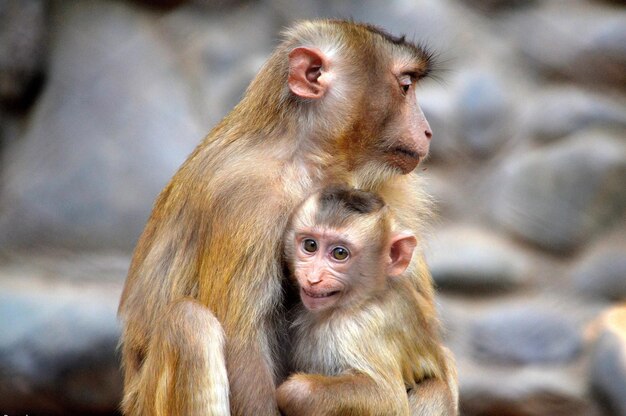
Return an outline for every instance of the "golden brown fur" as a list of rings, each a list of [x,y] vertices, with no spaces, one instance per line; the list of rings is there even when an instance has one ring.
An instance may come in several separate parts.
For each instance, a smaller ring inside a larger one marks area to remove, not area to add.
[[[388,288],[383,294],[358,307],[327,316],[322,319],[313,319],[305,313],[299,311],[300,319],[296,321],[296,343],[294,353],[295,369],[300,372],[316,374],[312,379],[310,375],[298,374],[313,391],[306,404],[301,402],[302,394],[295,399],[279,394],[279,404],[288,403],[297,411],[284,413],[288,415],[315,415],[338,414],[327,410],[343,407],[361,415],[401,415],[416,414],[426,407],[429,415],[451,416],[456,414],[455,406],[445,378],[452,368],[442,367],[434,363],[444,362],[443,351],[436,336],[424,337],[424,323],[418,312],[419,299],[411,284],[406,280],[392,279]],[[413,395],[430,407],[416,403],[409,414],[406,389],[415,389],[420,393]],[[432,406],[434,395],[450,398],[438,409]],[[360,393],[346,397],[336,390],[339,384],[342,389]],[[357,386],[349,386],[355,381],[346,375],[346,370],[359,376]],[[344,381],[333,380],[338,376],[344,376]],[[430,391],[423,390],[427,385]]]
[[[398,274],[403,273],[412,256],[415,239],[412,234],[399,230],[386,206],[379,204],[376,195],[344,187],[333,186],[309,198],[295,213],[285,234],[285,256],[292,280],[297,288],[322,293],[339,293],[308,306],[304,302],[297,305],[292,313],[292,370],[297,372],[278,388],[277,395],[279,407],[285,416],[347,414],[372,415],[399,415],[422,414],[448,416],[456,414],[456,401],[447,383],[449,374],[454,381],[454,369],[449,367],[437,333],[430,330],[424,316],[419,313],[424,303],[411,280]],[[353,254],[336,263],[326,252],[338,244]],[[316,242],[315,253],[302,250],[302,239]],[[409,403],[407,389],[419,391]],[[399,258],[402,265],[391,267]],[[391,260],[394,248],[397,258]]]
[[[395,79],[382,68],[395,55],[416,55],[407,47],[395,45],[366,26],[340,21],[302,22],[286,33],[286,38],[252,82],[241,102],[204,139],[161,193],[136,248],[118,311],[123,322],[122,353],[124,376],[123,412],[127,415],[184,415],[191,414],[216,415],[230,413],[220,398],[229,394],[232,415],[278,415],[274,386],[284,378],[282,361],[285,354],[277,354],[282,323],[283,273],[281,262],[281,239],[290,213],[310,192],[338,180],[382,193],[404,227],[419,230],[419,207],[423,205],[414,175],[405,175],[389,164],[404,162],[398,155],[388,156],[384,150],[402,122],[401,95],[388,87]],[[289,51],[300,45],[315,46],[329,60],[323,74],[333,81],[322,99],[310,100],[294,96],[287,83],[290,72]],[[425,327],[435,333],[437,328],[431,279],[423,263],[417,263],[412,280],[419,295]],[[221,379],[222,369],[214,367],[225,359],[228,381]],[[445,368],[444,357],[437,355],[433,367]],[[427,66],[428,61],[412,57],[413,66]]]

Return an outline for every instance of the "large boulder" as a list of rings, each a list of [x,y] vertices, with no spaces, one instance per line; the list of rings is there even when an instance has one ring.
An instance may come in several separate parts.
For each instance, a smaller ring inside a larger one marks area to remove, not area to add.
[[[622,89],[626,84],[626,20],[626,10],[622,7],[603,6],[599,4],[592,5],[587,2],[573,2],[566,7],[560,2],[543,2],[541,9],[523,13],[502,24],[511,33],[515,44],[529,60],[537,66],[538,70],[550,75],[563,76],[591,85],[614,85]]]
[[[574,249],[593,237],[600,231],[621,218],[626,207],[626,144],[600,131],[587,131],[548,147],[510,158],[496,175],[496,191],[493,208],[494,217],[504,227],[516,235],[532,242],[545,249],[562,252]]]
[[[534,0],[463,0],[463,2],[468,4],[483,12],[498,12],[516,9],[520,7],[527,7],[537,2]]]
[[[615,301],[626,300],[626,245],[623,244],[619,245],[607,244],[592,251],[579,261],[572,272],[572,278],[575,285],[580,292],[590,297]]]
[[[456,104],[457,124],[457,135],[459,139],[459,144],[469,153],[478,157],[485,157],[491,155],[503,144],[512,137],[514,130],[511,126],[513,119],[511,104],[506,92],[505,84],[493,74],[486,71],[469,71],[460,78],[459,93]]]
[[[0,314],[4,317],[0,321],[0,409],[7,414],[42,414],[53,415],[110,414],[115,412],[120,402],[122,382],[116,351],[120,332],[116,314],[122,284],[128,262],[128,257],[104,255],[65,255],[37,259],[38,255],[30,254],[20,258],[4,258],[0,264]],[[26,257],[30,264],[24,262]]]
[[[501,237],[482,230],[468,227],[453,227],[437,234],[428,245],[428,252],[426,256],[433,278],[437,286],[442,289],[470,293],[491,293],[512,290],[526,283],[527,261],[511,244]]]
[[[571,88],[550,88],[542,91],[532,102],[525,118],[525,125],[527,133],[541,143],[547,143],[567,136],[578,131],[592,127],[598,127],[613,126],[617,128],[626,128],[626,109],[622,103],[616,102],[599,95],[587,93],[579,89]]]
[[[142,229],[157,194],[215,121],[224,115],[241,94],[258,65],[259,43],[269,41],[253,27],[263,19],[251,10],[237,14],[242,18],[237,25],[233,23],[234,16],[219,23],[220,15],[202,23],[202,15],[185,8],[164,16],[126,3],[85,0],[78,2],[57,2],[54,9],[52,49],[48,85],[27,123],[25,134],[5,151],[3,162],[5,168],[1,201],[0,246],[31,245],[57,245],[78,247],[132,247]],[[233,43],[256,49],[254,55],[232,49]],[[228,38],[228,33],[241,29],[247,40]],[[236,65],[239,56],[251,59],[250,63]],[[200,88],[194,85],[213,86],[215,94]],[[205,100],[206,95],[221,99],[220,103]],[[203,48],[212,41],[213,49]],[[247,37],[261,40],[248,42]],[[230,31],[221,31],[230,24]]]
[[[528,306],[517,306],[509,308],[495,308],[478,317],[472,325],[470,331],[472,354],[475,358],[485,363],[512,365],[547,364],[567,363],[578,357],[582,350],[583,342],[576,325],[564,316],[546,308],[539,308]]]
[[[602,316],[599,323],[597,340],[594,346],[592,354],[590,381],[593,388],[599,397],[599,401],[605,405],[615,415],[626,415],[626,304],[611,309]]]
[[[565,371],[560,368],[547,368],[530,367],[520,371],[513,371],[509,369],[490,369],[482,366],[461,367],[460,371],[474,373],[474,376],[465,376],[461,379],[460,394],[460,406],[461,414],[465,416],[598,416],[605,415],[594,403],[587,391],[583,376],[579,371]]]
[[[6,0],[0,2],[0,105],[12,111],[24,109],[30,105],[40,89],[44,76],[44,69],[46,57],[46,37],[48,33],[47,4],[44,0]]]

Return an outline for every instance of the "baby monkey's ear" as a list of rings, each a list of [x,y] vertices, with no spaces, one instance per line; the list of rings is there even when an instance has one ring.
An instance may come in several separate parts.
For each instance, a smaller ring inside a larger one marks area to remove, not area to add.
[[[409,232],[400,232],[393,235],[391,239],[389,253],[389,262],[387,270],[387,274],[391,277],[395,277],[401,275],[408,267],[411,261],[414,250],[417,244],[417,241],[414,235]]]

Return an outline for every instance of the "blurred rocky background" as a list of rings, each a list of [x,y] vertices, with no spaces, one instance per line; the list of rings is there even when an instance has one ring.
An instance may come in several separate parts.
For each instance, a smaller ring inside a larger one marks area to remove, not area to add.
[[[581,0],[312,0],[78,1],[0,0],[0,415],[116,415],[121,388],[116,347],[119,331],[116,309],[132,250],[158,192],[206,132],[239,100],[247,84],[277,42],[281,28],[300,18],[345,17],[371,22],[430,44],[441,54],[438,80],[424,83],[417,93],[435,133],[431,158],[420,171],[437,201],[438,217],[426,238],[426,254],[437,285],[446,341],[458,358],[462,413],[469,416],[626,415],[626,2]]]

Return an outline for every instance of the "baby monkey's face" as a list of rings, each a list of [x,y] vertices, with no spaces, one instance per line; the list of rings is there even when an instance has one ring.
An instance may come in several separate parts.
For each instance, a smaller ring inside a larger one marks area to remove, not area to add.
[[[294,274],[300,290],[300,294],[303,304],[308,310],[317,312],[345,305],[369,294],[384,283],[385,279],[383,268],[384,259],[372,249],[379,245],[371,241],[367,246],[351,237],[347,230],[340,230],[329,228],[311,228],[298,231],[294,237]]]
[[[396,231],[393,221],[382,200],[374,194],[365,191],[342,188],[330,188],[319,195],[311,195],[295,213],[285,235],[285,256],[292,272],[290,276],[298,285],[301,299],[306,309],[316,312],[346,307],[354,307],[375,297],[388,287],[388,279],[400,276],[409,265],[417,241],[411,233]]]

